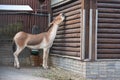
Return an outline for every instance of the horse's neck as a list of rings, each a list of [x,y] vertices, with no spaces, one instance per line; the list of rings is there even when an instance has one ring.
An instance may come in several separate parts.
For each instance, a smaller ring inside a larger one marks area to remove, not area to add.
[[[46,32],[49,34],[49,38],[50,40],[54,40],[55,37],[57,32],[58,26],[59,25],[53,24],[49,30]]]

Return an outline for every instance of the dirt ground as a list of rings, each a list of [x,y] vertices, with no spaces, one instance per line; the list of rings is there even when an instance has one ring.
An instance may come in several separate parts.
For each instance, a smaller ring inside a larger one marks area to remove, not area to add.
[[[13,68],[15,67],[7,66],[0,66],[0,80],[82,80],[78,74],[72,72],[66,71],[62,69],[58,68],[55,68],[51,67],[51,68],[46,70],[41,67],[21,67],[21,69],[18,69],[20,70]]]
[[[33,75],[34,73],[37,69],[33,70],[35,69],[29,68],[25,68],[19,69],[19,70],[12,67],[2,66],[0,66],[0,80],[49,80],[49,79],[44,78]]]

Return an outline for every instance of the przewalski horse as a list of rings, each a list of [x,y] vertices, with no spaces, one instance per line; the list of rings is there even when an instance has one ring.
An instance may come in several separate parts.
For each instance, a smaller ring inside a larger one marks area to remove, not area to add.
[[[65,18],[63,14],[62,13],[60,14],[56,17],[55,18],[50,24],[49,29],[45,32],[38,34],[34,35],[36,34],[30,34],[23,32],[22,31],[17,33],[14,37],[13,41],[16,46],[16,50],[13,51],[15,51],[14,54],[14,59],[15,57],[14,62],[14,67],[19,68],[20,68],[19,59],[18,61],[18,56],[22,50],[26,47],[33,49],[43,49],[43,65],[42,65],[45,69],[48,68],[47,62],[49,53],[49,50],[52,45],[56,35],[58,27],[61,22],[63,22],[64,18]]]

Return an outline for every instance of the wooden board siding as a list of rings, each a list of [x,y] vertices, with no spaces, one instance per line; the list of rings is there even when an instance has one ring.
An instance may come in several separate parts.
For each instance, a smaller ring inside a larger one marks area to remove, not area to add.
[[[30,5],[31,6],[33,10],[40,9],[40,5],[39,0],[0,0],[0,4],[6,4],[19,5]],[[50,0],[45,0],[45,2],[43,4],[43,9],[44,11],[48,11],[50,8]]]
[[[38,13],[39,14],[43,13],[43,14],[45,13],[46,14],[50,13],[50,6],[49,8],[50,4],[50,0],[45,0],[45,2],[43,4],[42,10],[40,9],[40,5],[38,1],[39,0],[0,0],[0,4],[4,4],[19,5],[30,5],[32,8],[33,10],[34,11],[27,14],[26,13],[25,11],[18,12],[16,11],[0,11],[0,29],[3,29],[10,25],[18,23],[21,23],[23,28],[23,31],[30,33],[31,33],[33,25],[35,25],[39,26],[40,30],[40,32],[46,31],[45,30],[48,25],[48,16],[40,15],[35,15],[31,14],[31,13],[35,13],[36,10]],[[4,36],[5,34],[3,33],[2,35]]]
[[[62,23],[59,28],[57,34],[56,38],[53,44],[53,47],[51,49],[51,53],[54,54],[65,55],[79,57],[81,52],[80,48],[81,46],[81,1],[79,0],[74,0],[76,1],[69,2],[64,4],[57,7],[53,7],[52,9],[53,13],[53,17],[57,16],[58,14],[63,12],[63,14],[64,12],[66,17],[65,22]]]
[[[22,26],[22,31],[24,31],[28,33],[31,33],[33,25],[37,25],[40,29],[40,32],[46,31],[45,30],[48,25],[48,16],[33,15],[23,14],[3,14],[1,15],[0,13],[0,29],[2,29],[2,31],[7,30],[5,29],[9,29],[10,25],[15,25],[13,24],[21,23],[22,24],[21,28]],[[2,35],[4,36],[4,32]]]
[[[111,58],[109,59],[113,58],[111,59],[116,58],[114,59],[119,58],[120,58],[120,7],[119,3],[120,5],[120,0],[99,0],[97,1],[98,15],[98,33],[97,37],[98,41],[97,39],[98,44],[96,45],[98,45],[97,48],[98,58],[106,59]]]

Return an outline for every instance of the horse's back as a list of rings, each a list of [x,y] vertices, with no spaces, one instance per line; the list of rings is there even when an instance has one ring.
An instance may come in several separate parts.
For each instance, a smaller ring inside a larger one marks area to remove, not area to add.
[[[16,42],[18,46],[19,44],[20,47],[24,46],[25,43],[27,39],[28,33],[26,33],[22,31],[21,31],[17,33],[14,37],[15,44]]]

